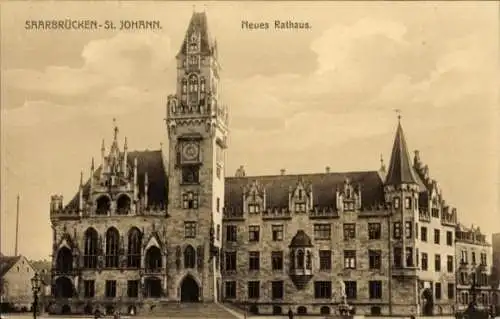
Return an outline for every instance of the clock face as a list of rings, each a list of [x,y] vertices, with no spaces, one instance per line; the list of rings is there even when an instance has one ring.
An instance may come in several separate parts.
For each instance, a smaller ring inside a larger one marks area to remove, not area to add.
[[[185,160],[192,161],[198,159],[199,151],[198,145],[197,145],[194,143],[188,143],[184,145],[183,150],[183,156]]]

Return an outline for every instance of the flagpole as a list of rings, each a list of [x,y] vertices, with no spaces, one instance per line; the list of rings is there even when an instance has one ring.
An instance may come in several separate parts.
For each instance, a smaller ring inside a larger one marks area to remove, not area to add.
[[[15,241],[15,256],[18,256],[18,249],[19,231],[19,212],[20,200],[20,196],[18,193],[17,198],[17,205],[16,218],[16,222]]]

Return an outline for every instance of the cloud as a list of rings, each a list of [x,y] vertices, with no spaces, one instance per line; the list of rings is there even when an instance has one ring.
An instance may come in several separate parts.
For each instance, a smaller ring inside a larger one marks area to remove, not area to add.
[[[169,37],[153,33],[143,34],[121,33],[110,38],[91,41],[84,47],[82,53],[83,63],[81,67],[75,68],[64,66],[48,66],[42,71],[23,69],[8,69],[3,72],[3,83],[6,83],[6,87],[51,94],[56,101],[59,96],[82,96],[103,88],[111,88],[144,81],[148,82],[155,78],[152,73],[160,73],[172,63],[173,55]],[[140,74],[149,74],[150,80]]]

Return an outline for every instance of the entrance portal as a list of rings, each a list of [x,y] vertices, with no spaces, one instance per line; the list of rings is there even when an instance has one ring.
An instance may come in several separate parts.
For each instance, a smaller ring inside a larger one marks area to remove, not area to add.
[[[199,294],[199,290],[200,290],[198,285],[194,278],[192,276],[188,275],[183,280],[181,284],[181,302],[198,302],[200,301]]]
[[[424,316],[432,316],[433,314],[433,307],[434,305],[433,300],[433,296],[431,290],[428,288],[426,288],[423,292],[422,296],[423,298],[423,307],[422,311]]]

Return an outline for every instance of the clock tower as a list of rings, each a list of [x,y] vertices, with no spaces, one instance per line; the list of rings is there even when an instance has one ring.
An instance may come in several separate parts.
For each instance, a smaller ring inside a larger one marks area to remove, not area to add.
[[[169,184],[169,196],[167,228],[168,232],[168,262],[169,280],[168,289],[169,299],[183,302],[216,301],[221,297],[220,253],[222,237],[222,215],[224,199],[224,174],[228,113],[227,108],[221,101],[220,95],[219,74],[220,69],[217,52],[217,44],[210,36],[205,13],[194,12],[192,16],[180,50],[177,56],[177,84],[176,93],[168,96],[167,107],[167,125],[169,141],[169,160],[168,164]]]

